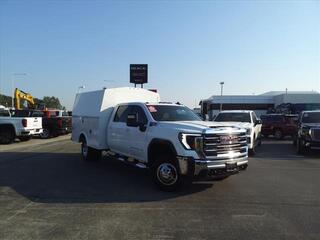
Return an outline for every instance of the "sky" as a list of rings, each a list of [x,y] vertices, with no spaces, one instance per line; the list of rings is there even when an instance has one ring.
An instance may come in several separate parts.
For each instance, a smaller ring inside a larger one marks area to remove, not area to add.
[[[97,1],[44,1],[30,1],[0,0],[0,94],[12,95],[12,81],[17,88],[31,93],[34,97],[57,96],[68,109],[72,109],[74,98],[79,86],[85,86],[85,91],[111,87],[132,86],[129,82],[129,65],[143,63],[149,66],[149,83],[144,87],[157,89],[163,101],[178,101],[192,108],[201,100],[220,93],[219,82],[224,81],[224,95],[239,94],[259,94],[273,90],[320,90],[320,1]]]

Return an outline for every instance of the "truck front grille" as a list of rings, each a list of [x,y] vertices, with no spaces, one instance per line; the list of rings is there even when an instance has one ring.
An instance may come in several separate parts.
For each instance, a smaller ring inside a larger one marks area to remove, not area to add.
[[[206,156],[213,157],[217,156],[221,154],[229,154],[230,152],[235,153],[245,153],[247,150],[247,138],[246,133],[241,133],[237,134],[233,134],[229,135],[223,134],[206,134],[204,137],[204,153]]]
[[[317,129],[312,129],[312,139],[316,141],[320,141],[320,128],[315,128]]]

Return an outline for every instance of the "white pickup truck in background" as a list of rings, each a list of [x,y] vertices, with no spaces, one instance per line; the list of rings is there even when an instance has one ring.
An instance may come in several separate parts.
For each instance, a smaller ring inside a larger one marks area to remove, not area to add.
[[[234,126],[246,129],[247,135],[247,140],[250,154],[253,155],[255,154],[256,146],[260,146],[261,144],[261,130],[262,124],[261,120],[257,117],[254,111],[244,110],[231,110],[227,111],[222,111],[215,117],[214,122],[219,122],[219,123],[224,125],[225,126]]]
[[[17,137],[21,141],[26,141],[30,139],[34,135],[38,135],[42,133],[42,118],[34,117],[12,117],[9,109],[4,107],[0,105],[0,144],[9,144],[13,142]]]
[[[163,190],[174,190],[185,183],[190,183],[195,179],[203,176],[208,177],[224,178],[247,168],[248,147],[247,143],[246,130],[238,127],[222,126],[218,123],[203,121],[188,108],[180,104],[162,103],[158,94],[147,90],[136,88],[115,88],[77,94],[74,105],[72,123],[73,128],[72,135],[72,140],[81,143],[82,157],[86,160],[96,160],[101,158],[101,152],[106,151],[117,158],[140,167],[147,167],[151,170],[154,182]]]

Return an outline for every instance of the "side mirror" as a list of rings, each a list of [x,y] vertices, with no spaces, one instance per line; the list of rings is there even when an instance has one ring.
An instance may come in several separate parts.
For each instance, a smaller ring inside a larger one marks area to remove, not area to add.
[[[255,123],[255,125],[259,125],[262,124],[262,120],[260,119],[258,119]]]
[[[132,127],[139,127],[139,130],[143,132],[147,129],[146,125],[138,121],[137,116],[137,114],[128,114],[127,119],[127,123],[126,121],[127,126]]]
[[[127,126],[132,127],[138,127],[139,125],[138,121],[137,120],[137,115],[135,114],[128,114],[127,119],[127,123],[126,121]]]

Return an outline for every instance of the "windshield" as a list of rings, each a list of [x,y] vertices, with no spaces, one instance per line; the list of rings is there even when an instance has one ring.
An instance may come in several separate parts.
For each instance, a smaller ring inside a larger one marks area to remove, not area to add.
[[[251,123],[250,113],[219,113],[217,117],[216,117],[214,121],[221,122],[246,122]]]
[[[173,106],[165,105],[147,105],[149,111],[154,119],[154,120],[159,121],[202,121],[199,117],[188,108],[184,106],[179,106],[171,105]]]
[[[302,118],[302,122],[305,123],[320,123],[320,112],[314,112],[312,113],[304,113]]]

